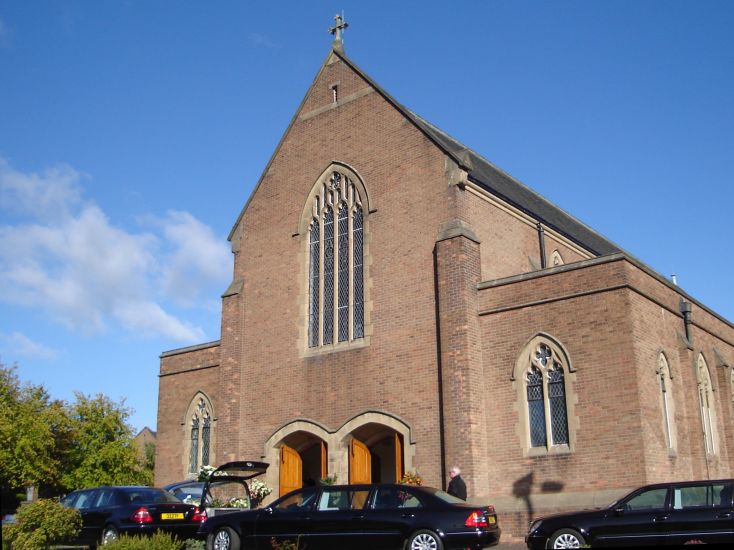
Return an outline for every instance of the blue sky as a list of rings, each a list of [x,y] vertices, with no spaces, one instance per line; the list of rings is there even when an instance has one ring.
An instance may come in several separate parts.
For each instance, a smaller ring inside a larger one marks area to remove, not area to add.
[[[44,384],[55,398],[72,399],[75,391],[127,399],[135,428],[155,427],[160,352],[220,338],[220,296],[231,280],[231,258],[226,237],[329,49],[332,16],[343,9],[350,26],[344,35],[346,54],[398,100],[665,275],[676,273],[681,288],[725,317],[733,320],[731,210],[734,198],[734,1],[652,0],[386,2],[332,1],[249,2],[3,0],[0,4],[0,357],[5,364],[17,363],[21,379]]]

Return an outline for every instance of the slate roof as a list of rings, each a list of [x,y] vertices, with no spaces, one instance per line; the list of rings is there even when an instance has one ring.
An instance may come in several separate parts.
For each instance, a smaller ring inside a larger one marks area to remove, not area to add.
[[[469,173],[470,180],[484,189],[570,239],[596,255],[605,255],[624,252],[621,248],[520,182],[496,167],[479,154],[465,146],[432,124],[399,103],[365,73],[341,51],[333,50],[336,55],[362,77],[452,159]]]

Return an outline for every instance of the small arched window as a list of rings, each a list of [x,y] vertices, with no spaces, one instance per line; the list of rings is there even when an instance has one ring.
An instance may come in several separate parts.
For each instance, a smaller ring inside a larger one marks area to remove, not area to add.
[[[357,187],[347,174],[333,169],[318,185],[310,210],[308,249],[309,272],[308,346],[312,348],[350,342],[364,337],[364,214],[361,197]]]
[[[714,406],[713,389],[707,364],[702,354],[698,358],[696,368],[700,411],[706,454],[717,454],[716,420]]]
[[[530,440],[530,447],[550,447],[569,444],[569,432],[564,371],[564,366],[561,359],[547,343],[539,342],[530,357],[530,364],[527,368],[525,377],[526,389],[526,401]]]
[[[660,353],[658,357],[657,379],[661,397],[661,402],[663,422],[663,429],[667,448],[671,450],[675,448],[675,436],[672,391],[672,381],[669,366],[666,358],[664,354]]]
[[[200,393],[194,400],[193,410],[190,410],[189,430],[187,439],[189,447],[188,473],[192,474],[196,474],[202,466],[209,465],[211,460],[212,420],[212,416],[211,407],[206,399]]]

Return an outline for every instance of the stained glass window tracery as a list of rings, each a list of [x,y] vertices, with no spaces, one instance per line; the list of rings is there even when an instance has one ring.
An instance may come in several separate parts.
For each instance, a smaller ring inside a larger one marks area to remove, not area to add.
[[[308,252],[309,269],[308,316],[308,347],[313,348],[351,342],[364,337],[364,216],[359,192],[356,186],[346,174],[334,170],[318,186],[311,211],[314,215],[309,227]]]
[[[548,343],[540,342],[532,352],[530,364],[526,372],[525,384],[526,388],[526,401],[530,448],[539,448],[570,444],[567,405],[565,373],[562,360]]]

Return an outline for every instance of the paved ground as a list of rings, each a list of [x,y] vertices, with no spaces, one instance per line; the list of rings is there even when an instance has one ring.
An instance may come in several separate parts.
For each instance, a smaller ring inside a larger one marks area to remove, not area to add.
[[[514,543],[500,542],[500,544],[492,548],[496,550],[526,550],[527,548],[524,543]]]

